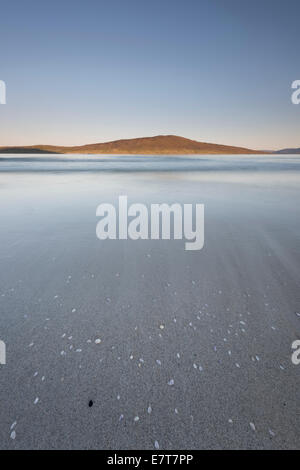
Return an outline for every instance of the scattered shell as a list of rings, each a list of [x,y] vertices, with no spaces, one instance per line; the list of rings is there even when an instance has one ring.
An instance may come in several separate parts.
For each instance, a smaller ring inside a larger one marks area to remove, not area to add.
[[[251,422],[249,423],[252,430],[255,431],[256,431],[256,427],[255,427],[254,423]]]

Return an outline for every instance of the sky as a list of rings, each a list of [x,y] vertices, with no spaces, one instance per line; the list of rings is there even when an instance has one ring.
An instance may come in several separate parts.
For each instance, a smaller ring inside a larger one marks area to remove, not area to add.
[[[291,103],[291,83],[300,78],[300,0],[54,0],[0,0],[0,80],[6,81],[7,105],[0,105],[0,145],[21,145],[42,144],[75,145],[162,134],[175,134],[201,141],[241,146],[257,149],[275,149],[287,147],[300,147],[300,107]]]

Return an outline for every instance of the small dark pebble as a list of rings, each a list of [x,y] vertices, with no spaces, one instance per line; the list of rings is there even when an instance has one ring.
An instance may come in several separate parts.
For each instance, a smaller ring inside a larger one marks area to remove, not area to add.
[[[93,402],[91,399],[88,404],[89,407],[92,407],[93,406]]]

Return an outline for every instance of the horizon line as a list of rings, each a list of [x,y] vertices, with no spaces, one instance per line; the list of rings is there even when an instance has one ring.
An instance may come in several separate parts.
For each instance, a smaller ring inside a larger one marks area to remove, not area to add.
[[[215,145],[229,147],[243,148],[247,150],[253,150],[261,152],[274,152],[287,149],[290,147],[286,147],[277,149],[273,148],[266,149],[256,148],[232,144],[226,144],[215,142],[198,140],[185,137],[181,135],[175,134],[156,134],[154,135],[146,136],[144,135],[136,137],[118,138],[111,140],[106,140],[94,142],[78,144],[67,144],[69,145],[63,144],[44,143],[24,144],[20,144],[0,145],[0,149],[9,148],[25,148],[45,146],[69,148],[82,147],[94,145],[110,144],[113,143],[131,141],[142,139],[152,139],[160,137],[172,137],[184,139],[191,142],[195,142],[201,144]],[[291,147],[289,148],[293,149],[299,147]]]

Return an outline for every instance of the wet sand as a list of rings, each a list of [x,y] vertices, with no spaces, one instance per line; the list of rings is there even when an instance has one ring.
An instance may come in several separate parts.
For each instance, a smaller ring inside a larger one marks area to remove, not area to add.
[[[53,161],[48,157],[2,157],[0,161],[0,337],[7,345],[7,365],[0,365],[0,449],[7,449],[172,449],[291,449],[300,447],[299,404],[300,367],[291,363],[291,343],[300,337],[300,206],[300,157],[161,157],[100,157],[87,162],[81,158],[65,157]],[[117,203],[119,194],[127,195],[130,203],[205,203],[205,245],[202,251],[185,252],[184,241],[100,240],[96,238],[96,207],[103,202]]]

